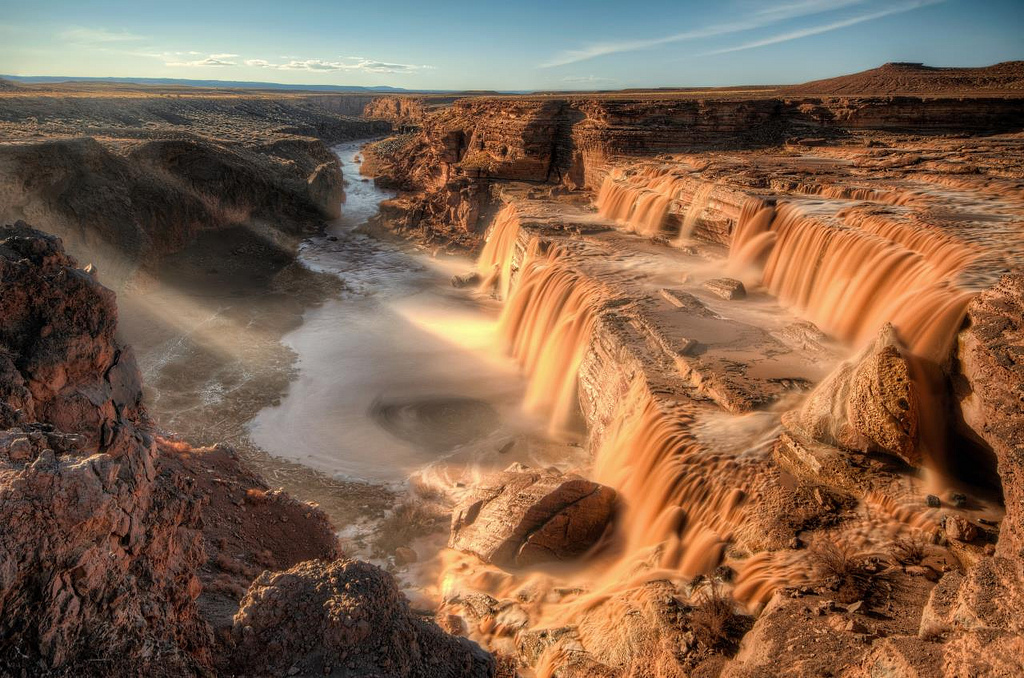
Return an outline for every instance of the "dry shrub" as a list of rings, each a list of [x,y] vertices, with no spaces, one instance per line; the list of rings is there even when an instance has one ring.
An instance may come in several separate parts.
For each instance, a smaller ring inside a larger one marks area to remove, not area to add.
[[[227,574],[222,573],[204,587],[205,591],[209,593],[225,595],[235,599],[242,599],[248,590],[236,580]]]
[[[738,649],[739,640],[748,628],[744,618],[735,613],[735,602],[717,586],[711,586],[700,594],[689,617],[689,623],[698,646],[705,651],[717,653],[732,654]]]
[[[223,572],[240,575],[256,577],[252,568],[242,561],[223,553],[216,555],[214,562],[217,568]]]
[[[392,554],[398,547],[407,546],[416,539],[448,528],[448,515],[443,507],[420,501],[408,501],[398,506],[383,520],[378,528],[373,550],[376,557],[385,557]]]
[[[880,592],[891,593],[892,587],[891,583],[874,558],[856,553],[848,547],[823,538],[816,541],[808,548],[807,554],[814,571],[819,587],[835,592],[836,602],[847,604],[877,596]]]

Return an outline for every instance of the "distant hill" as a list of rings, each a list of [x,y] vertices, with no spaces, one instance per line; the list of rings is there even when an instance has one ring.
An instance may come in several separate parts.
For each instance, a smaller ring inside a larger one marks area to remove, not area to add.
[[[880,67],[862,72],[786,87],[782,90],[808,95],[835,96],[858,96],[867,95],[985,93],[999,94],[1024,92],[1024,61],[1010,61],[984,67],[971,68],[926,66],[920,63],[887,63]]]
[[[0,84],[5,80],[29,84],[50,84],[71,82],[96,83],[194,87],[260,89],[350,92],[378,93],[383,92],[408,92],[412,90],[387,86],[375,86],[371,87],[330,85],[297,85],[267,82],[248,81],[199,80],[167,78],[106,77],[44,76],[24,76],[0,75]],[[0,89],[4,89],[2,84]]]
[[[18,89],[17,85],[10,81],[2,78],[0,78],[0,91],[5,91],[14,90]]]

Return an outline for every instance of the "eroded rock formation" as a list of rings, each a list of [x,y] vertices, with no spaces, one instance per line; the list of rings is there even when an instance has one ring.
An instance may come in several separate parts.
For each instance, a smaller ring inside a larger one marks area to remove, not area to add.
[[[955,381],[960,408],[965,424],[995,453],[1005,501],[1006,513],[997,550],[998,554],[1024,564],[1024,353],[1024,277],[1016,274],[1003,277],[995,287],[979,295],[968,309],[968,325],[959,338],[958,363]]]
[[[525,406],[552,421],[552,432],[583,435],[593,463],[583,475],[616,490],[618,507],[605,548],[558,572],[494,557],[502,544],[467,545],[464,533],[486,506],[470,500],[456,512],[450,546],[474,555],[446,553],[441,623],[544,675],[683,675],[694,670],[726,675],[915,675],[957,675],[971,667],[971,653],[992,650],[977,666],[982,674],[1014,675],[1020,632],[1004,611],[1015,604],[1020,562],[1015,486],[1021,438],[1015,367],[1020,294],[1014,276],[995,283],[1006,270],[1017,271],[1024,248],[1020,162],[1012,153],[1024,124],[1020,97],[896,96],[924,90],[873,92],[841,98],[809,88],[783,97],[639,94],[466,99],[422,119],[419,131],[382,144],[375,170],[402,193],[382,210],[382,222],[435,242],[482,248],[477,268],[481,291],[502,299],[501,341],[529,379]],[[695,640],[706,583],[729,600],[716,619],[746,612],[708,652]],[[940,73],[976,89],[986,73]],[[984,605],[979,592],[1004,589],[1006,605]],[[1012,132],[992,137],[970,136],[984,127]],[[988,455],[999,460],[998,478],[986,472]],[[644,603],[651,592],[664,607]]]
[[[919,405],[916,385],[913,380],[910,366],[903,354],[903,350],[892,326],[886,323],[877,337],[857,358],[842,364],[819,384],[806,399],[800,409],[788,418],[791,424],[814,439],[833,446],[862,451],[884,452],[901,458],[911,465],[920,465],[921,459],[918,438],[918,421]]]
[[[0,607],[3,611],[0,639],[5,670],[46,671],[78,664],[94,667],[94,673],[134,672],[150,665],[193,674],[212,666],[209,629],[194,604],[201,588],[196,573],[203,560],[201,506],[191,480],[185,474],[158,471],[156,442],[144,426],[139,375],[129,352],[114,339],[116,312],[113,295],[65,255],[58,240],[20,224],[0,231],[0,265],[3,289],[4,420],[2,467],[0,474],[4,529],[0,551]]]

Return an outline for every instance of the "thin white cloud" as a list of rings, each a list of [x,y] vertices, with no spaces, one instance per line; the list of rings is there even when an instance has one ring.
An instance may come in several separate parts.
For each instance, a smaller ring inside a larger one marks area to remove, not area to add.
[[[943,2],[945,0],[918,0],[918,1],[895,6],[879,11],[821,25],[789,32],[731,47],[714,50],[700,54],[699,56],[714,55],[741,51],[794,40],[835,30],[896,14],[903,13]]]
[[[799,0],[790,4],[751,10],[745,19],[706,26],[666,36],[626,41],[596,43],[578,49],[562,51],[540,66],[544,68],[548,68],[567,65],[607,55],[643,50],[663,45],[736,33],[759,28],[785,20],[822,13],[853,5],[862,4],[869,0]]]
[[[238,66],[237,62],[233,60],[238,54],[223,53],[218,54],[211,54],[204,58],[188,61],[165,61],[165,65],[171,67],[217,67]]]
[[[125,31],[113,31],[102,28],[72,27],[60,33],[59,37],[64,41],[79,44],[87,44],[91,45],[143,41],[147,38]]]
[[[401,74],[405,74],[433,68],[433,66],[395,63],[374,60],[357,57],[345,57],[339,61],[335,61],[320,59],[293,59],[280,63],[272,63],[263,59],[250,59],[245,61],[246,66],[281,70],[293,70],[317,72],[355,72]]]
[[[766,6],[757,6],[753,13],[759,16],[783,16],[789,18],[826,12],[857,4],[862,4],[868,0],[797,0],[791,3]]]

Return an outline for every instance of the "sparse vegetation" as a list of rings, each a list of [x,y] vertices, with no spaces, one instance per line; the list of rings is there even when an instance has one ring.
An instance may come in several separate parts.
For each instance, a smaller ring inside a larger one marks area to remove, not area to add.
[[[716,584],[706,589],[698,596],[695,607],[689,618],[690,624],[696,640],[700,648],[708,652],[732,655],[738,648],[739,640],[747,629],[747,625],[742,617],[735,612],[735,601]]]
[[[448,528],[448,513],[444,506],[417,498],[406,501],[399,505],[386,517],[381,521],[373,547],[373,552],[376,557],[385,557],[394,553],[397,548],[408,545],[416,539]]]
[[[880,593],[892,593],[892,584],[886,576],[884,569],[874,557],[857,553],[848,546],[838,544],[828,539],[823,538],[812,543],[808,550],[808,557],[813,568],[817,583],[820,588],[835,592],[837,602],[846,604],[875,597]]]

